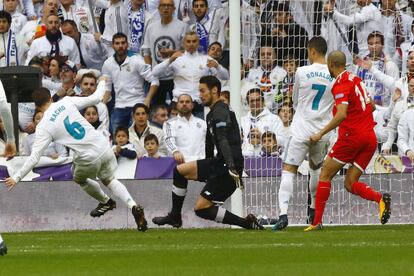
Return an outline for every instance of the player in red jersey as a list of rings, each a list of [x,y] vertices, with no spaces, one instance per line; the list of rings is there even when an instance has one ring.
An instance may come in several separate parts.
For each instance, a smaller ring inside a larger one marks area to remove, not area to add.
[[[343,52],[337,51],[332,51],[328,57],[328,68],[332,76],[336,79],[332,88],[332,92],[335,100],[335,105],[333,111],[334,118],[319,132],[310,137],[311,142],[315,143],[320,140],[322,136],[339,126],[338,133],[338,139],[326,158],[321,171],[316,195],[315,214],[314,221],[305,231],[317,230],[322,228],[322,218],[325,206],[330,194],[331,184],[332,179],[345,164],[352,164],[346,173],[344,185],[347,191],[368,200],[378,202],[380,211],[380,219],[382,224],[387,223],[391,213],[391,198],[390,194],[381,194],[370,187],[366,184],[358,181],[370,161],[377,147],[377,143],[376,136],[373,129],[375,125],[372,113],[376,105],[372,102],[363,82],[360,78],[346,71],[345,65],[347,60]]]

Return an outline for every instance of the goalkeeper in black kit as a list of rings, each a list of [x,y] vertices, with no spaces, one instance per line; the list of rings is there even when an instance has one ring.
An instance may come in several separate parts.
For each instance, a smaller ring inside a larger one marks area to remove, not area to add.
[[[241,150],[241,141],[239,127],[235,115],[224,102],[220,100],[221,83],[215,76],[205,76],[200,79],[199,89],[201,102],[210,108],[207,118],[206,151],[206,159],[184,163],[176,166],[173,173],[172,200],[172,209],[166,216],[153,218],[153,223],[160,225],[170,225],[178,228],[182,226],[181,211],[187,190],[188,180],[196,180],[206,183],[197,200],[194,208],[196,215],[202,218],[226,224],[235,225],[248,229],[264,229],[259,224],[255,216],[250,214],[245,218],[240,217],[228,211],[222,206],[224,201],[232,195],[236,188],[244,188],[240,177],[243,171],[244,161]],[[217,154],[214,158],[214,146],[217,150]]]

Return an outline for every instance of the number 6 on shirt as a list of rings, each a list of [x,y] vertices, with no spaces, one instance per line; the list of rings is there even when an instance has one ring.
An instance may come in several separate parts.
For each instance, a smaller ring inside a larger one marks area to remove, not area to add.
[[[316,90],[317,92],[317,94],[315,96],[313,101],[312,102],[312,110],[318,110],[319,108],[319,104],[321,99],[323,95],[326,90],[326,85],[316,84],[312,84],[312,90]]]
[[[81,140],[85,135],[85,130],[80,123],[76,122],[70,123],[69,121],[69,117],[67,116],[64,120],[64,125],[66,130],[71,136],[77,140]]]

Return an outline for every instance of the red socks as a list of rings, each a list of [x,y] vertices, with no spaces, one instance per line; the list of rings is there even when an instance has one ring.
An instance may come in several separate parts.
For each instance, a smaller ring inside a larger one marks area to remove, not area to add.
[[[328,201],[330,194],[331,187],[331,183],[329,182],[325,182],[319,181],[318,184],[316,193],[315,206],[315,216],[312,225],[316,225],[322,222],[322,218],[324,211],[327,200]]]
[[[361,198],[379,203],[382,197],[381,193],[378,192],[371,188],[371,187],[364,183],[358,182],[352,184],[351,191],[352,193],[361,197]]]

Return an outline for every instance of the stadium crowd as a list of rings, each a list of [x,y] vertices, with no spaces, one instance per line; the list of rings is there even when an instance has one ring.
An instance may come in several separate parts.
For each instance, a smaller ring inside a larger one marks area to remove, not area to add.
[[[48,88],[55,102],[66,97],[79,97],[91,95],[97,89],[97,80],[102,74],[107,80],[106,91],[103,103],[86,108],[80,113],[107,138],[118,158],[128,158],[173,156],[178,163],[205,158],[204,143],[206,134],[205,109],[199,98],[198,83],[201,76],[214,75],[222,81],[222,100],[229,104],[229,17],[229,3],[225,0],[45,0],[3,0],[0,16],[0,67],[26,65],[40,68],[43,75],[42,86]],[[307,41],[314,36],[323,36],[328,42],[329,51],[337,49],[346,52],[348,60],[348,70],[362,78],[377,107],[375,112],[378,153],[408,155],[414,161],[414,118],[410,107],[414,106],[414,2],[403,0],[373,0],[301,1],[240,0],[241,12],[242,116],[241,121],[242,151],[244,156],[280,156],[289,135],[289,125],[293,116],[292,98],[296,68],[307,64]],[[19,103],[20,153],[30,155],[36,125],[44,115],[31,103]],[[52,158],[72,154],[58,144],[51,144],[44,154]]]

